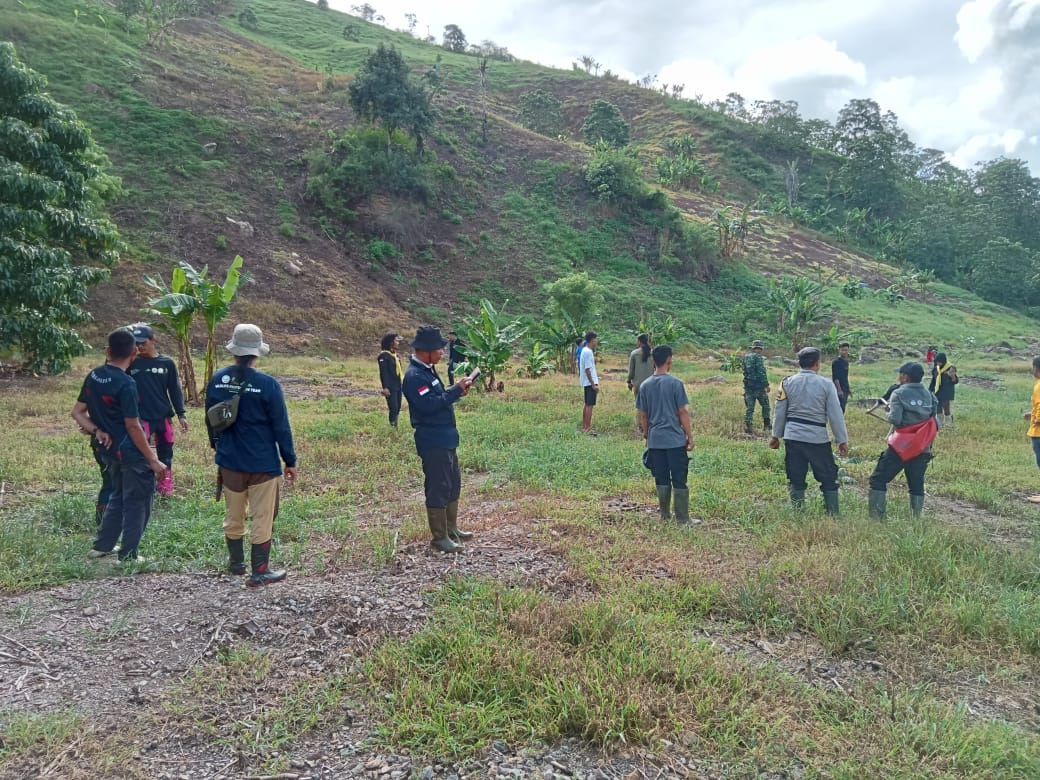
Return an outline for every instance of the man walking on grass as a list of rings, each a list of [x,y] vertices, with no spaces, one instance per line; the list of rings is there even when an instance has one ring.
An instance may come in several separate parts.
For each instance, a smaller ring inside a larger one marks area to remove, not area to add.
[[[849,350],[850,346],[848,342],[842,342],[839,346],[839,356],[831,363],[832,380],[836,388],[842,412],[846,410],[848,399],[851,394],[849,382]]]
[[[139,562],[138,548],[149,519],[156,480],[165,474],[165,466],[152,451],[139,419],[137,386],[127,371],[137,353],[134,335],[127,328],[119,328],[108,335],[105,364],[94,368],[85,379],[72,412],[73,419],[96,440],[109,478],[111,493],[88,558],[102,558],[117,551],[117,541],[121,541],[117,556],[120,563]]]
[[[461,492],[461,472],[457,455],[459,439],[453,407],[468,392],[472,381],[466,376],[448,388],[444,388],[435,368],[442,358],[449,341],[442,337],[439,328],[423,325],[418,329],[411,345],[414,351],[403,379],[403,391],[407,400],[417,453],[422,461],[426,512],[431,535],[431,545],[442,552],[453,553],[463,549],[459,542],[470,539],[473,534],[458,527],[458,505]]]
[[[598,338],[596,332],[590,330],[585,335],[585,347],[580,352],[578,364],[580,381],[583,389],[584,402],[581,431],[592,436],[598,435],[591,428],[592,413],[597,401],[599,389],[599,381],[596,366],[594,349],[598,343]]]
[[[665,521],[672,517],[671,503],[674,498],[674,517],[679,524],[691,523],[689,512],[689,493],[687,485],[689,457],[687,453],[694,448],[688,405],[688,398],[682,381],[670,375],[673,354],[670,345],[660,345],[652,349],[652,358],[655,368],[655,373],[641,384],[636,400],[646,441],[650,469],[654,477],[659,502],[660,516]]]
[[[751,349],[743,358],[741,364],[743,376],[745,408],[745,433],[751,434],[756,403],[761,406],[764,429],[768,431],[770,427],[769,397],[770,387],[763,355],[764,345],[762,341],[756,340],[751,343]]]
[[[838,445],[839,452],[843,457],[848,455],[848,436],[845,421],[834,384],[818,374],[822,354],[815,347],[806,347],[797,353],[800,371],[784,379],[777,397],[773,420],[772,435],[768,447],[778,449],[783,438],[785,450],[785,465],[791,502],[799,508],[804,505],[807,471],[811,467],[814,477],[820,484],[827,513],[837,515],[839,510],[838,471],[827,430],[828,421]]]
[[[147,436],[155,442],[157,456],[166,466],[165,476],[157,482],[156,491],[162,496],[170,496],[173,491],[172,465],[174,438],[172,419],[176,412],[181,432],[186,434],[188,430],[183,394],[178,377],[176,365],[172,358],[159,353],[152,328],[145,323],[137,323],[131,327],[139,352],[130,366],[129,373],[134,379],[139,392],[141,422]]]

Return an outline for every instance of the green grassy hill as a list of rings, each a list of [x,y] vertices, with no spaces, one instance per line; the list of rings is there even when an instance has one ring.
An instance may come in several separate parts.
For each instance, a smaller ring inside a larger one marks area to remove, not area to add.
[[[448,324],[470,311],[481,297],[510,302],[508,312],[538,317],[545,304],[541,284],[584,270],[607,289],[599,323],[607,350],[623,348],[643,311],[673,312],[699,344],[718,347],[769,334],[769,323],[748,314],[748,306],[763,297],[768,279],[785,273],[812,276],[834,289],[827,296],[839,311],[820,328],[865,329],[897,344],[1006,342],[1021,348],[1032,321],[943,286],[906,291],[910,299],[895,306],[873,297],[853,302],[834,293],[848,277],[882,288],[897,280],[897,269],[761,214],[762,231],[749,236],[744,254],[688,279],[654,268],[658,242],[655,226],[642,216],[596,202],[581,173],[590,150],[579,141],[581,122],[596,97],[616,103],[632,127],[633,141],[647,175],[665,139],[685,132],[695,136],[721,184],[718,193],[667,192],[687,219],[705,222],[729,202],[737,211],[758,196],[782,193],[784,149],[765,149],[752,130],[702,107],[630,85],[522,62],[489,63],[489,139],[481,142],[477,60],[300,0],[229,1],[218,15],[184,20],[162,45],[148,45],[140,23],[126,23],[111,4],[68,0],[0,0],[5,36],[14,42],[23,61],[49,78],[51,92],[91,126],[126,190],[111,212],[130,246],[121,264],[91,300],[99,331],[137,317],[145,296],[143,274],[165,273],[180,258],[221,271],[240,253],[252,275],[231,316],[256,321],[293,350],[339,353],[368,350],[382,331],[426,321]],[[330,135],[354,124],[345,91],[352,74],[378,42],[395,45],[417,75],[437,65],[442,84],[435,101],[440,116],[430,147],[446,171],[427,204],[378,195],[365,202],[350,225],[331,222],[307,195],[308,156],[328,146]],[[535,87],[560,98],[567,131],[558,139],[545,138],[516,124],[518,96]],[[243,28],[236,14],[248,4],[258,17],[255,29]],[[831,164],[823,154],[804,176],[823,177]],[[359,41],[347,40],[342,33],[346,23],[358,25]]]

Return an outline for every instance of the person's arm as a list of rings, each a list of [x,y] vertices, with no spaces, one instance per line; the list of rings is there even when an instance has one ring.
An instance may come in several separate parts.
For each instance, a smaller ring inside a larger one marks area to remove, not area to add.
[[[680,406],[678,409],[678,415],[681,426],[686,436],[686,450],[689,451],[693,449],[694,445],[694,440],[692,434],[690,413],[687,406]]]
[[[147,461],[149,466],[157,478],[162,478],[166,470],[166,466],[156,457],[155,453],[149,445],[147,437],[138,417],[124,417],[124,424],[131,440]]]
[[[837,361],[833,361],[831,366],[832,380],[837,392],[839,398],[841,398],[843,394],[843,390],[839,374],[839,370],[837,366]]]
[[[182,432],[187,432],[189,427],[186,417],[186,412],[183,393],[175,363],[171,358],[170,363],[169,371],[167,375],[167,392],[172,404],[180,425]]]
[[[840,403],[836,389],[832,393],[833,385],[827,387],[826,412],[834,438],[838,446],[839,454],[846,457],[848,453],[848,433],[844,414],[841,409]]]
[[[893,393],[889,399],[889,408],[884,418],[896,428],[902,427],[904,412],[904,407],[903,402],[899,393]]]
[[[628,389],[632,389],[635,377],[636,359],[636,355],[634,352],[630,354],[628,366],[627,383]]]
[[[82,430],[89,434],[107,449],[111,446],[112,441],[110,435],[99,427],[96,424],[89,415],[88,407],[85,402],[77,401],[72,410],[71,415]]]
[[[647,412],[641,408],[639,411],[640,425],[641,431],[645,440],[648,436],[649,430],[649,418]]]
[[[279,384],[272,379],[270,383],[270,389],[264,388],[263,396],[275,441],[278,446],[280,456],[286,467],[286,473],[290,467],[295,470],[297,459],[292,431],[290,426],[287,408],[282,390]],[[296,477],[287,477],[288,482]]]
[[[786,424],[786,414],[788,402],[783,381],[781,381],[781,387],[778,393],[773,413],[772,434],[769,444],[769,448],[776,449],[779,447],[779,442],[783,435]]]
[[[396,373],[396,369],[391,363],[389,356],[385,353],[381,353],[377,359],[380,375],[381,391],[385,398],[390,396],[390,384],[392,384],[391,373]]]
[[[433,386],[428,378],[424,376],[412,377],[406,376],[403,386],[403,391],[410,408],[422,415],[431,415],[448,407],[455,403],[468,391],[470,383],[469,378],[462,378],[457,383],[446,389]]]

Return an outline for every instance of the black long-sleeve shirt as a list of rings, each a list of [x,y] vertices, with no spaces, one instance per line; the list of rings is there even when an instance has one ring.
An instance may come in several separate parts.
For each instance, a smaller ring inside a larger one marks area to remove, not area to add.
[[[128,372],[137,385],[140,399],[139,404],[140,420],[154,421],[172,417],[175,412],[178,417],[185,417],[184,397],[179,381],[176,365],[171,357],[161,354],[153,358],[139,356],[131,363]]]

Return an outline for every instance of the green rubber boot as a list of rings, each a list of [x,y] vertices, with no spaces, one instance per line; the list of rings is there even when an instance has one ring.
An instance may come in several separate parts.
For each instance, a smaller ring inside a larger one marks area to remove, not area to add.
[[[824,491],[823,495],[826,513],[833,516],[839,515],[839,495],[838,491]]]
[[[923,510],[925,497],[922,494],[921,496],[911,495],[910,500],[911,513],[914,518],[920,518],[922,514]]]
[[[674,501],[674,516],[678,524],[684,525],[690,523],[689,508],[689,489],[673,489]]]
[[[454,553],[464,549],[449,537],[447,530],[448,526],[447,507],[432,508],[427,506],[427,516],[432,537],[431,545],[442,552],[449,553]]]
[[[879,520],[884,520],[886,512],[887,491],[875,490],[871,489],[868,495],[868,513],[869,517]]]
[[[469,540],[473,537],[473,533],[465,530],[459,529],[457,525],[458,513],[458,499],[449,503],[447,510],[447,533],[449,538],[456,542],[461,542]]]
[[[792,504],[795,508],[800,509],[804,507],[805,494],[805,490],[801,490],[789,489],[789,494]]]
[[[672,489],[670,485],[657,485],[656,487],[659,503],[659,509],[661,520],[671,520],[671,509]]]

